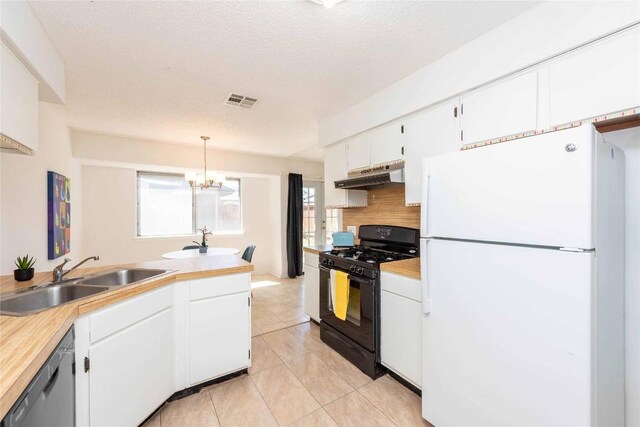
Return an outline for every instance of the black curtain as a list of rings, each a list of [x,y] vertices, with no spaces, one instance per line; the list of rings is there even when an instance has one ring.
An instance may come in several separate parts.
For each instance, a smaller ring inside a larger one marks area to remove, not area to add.
[[[303,220],[303,182],[302,175],[290,173],[288,176],[288,187],[287,228],[287,242],[288,276],[294,278],[303,274],[302,250]]]

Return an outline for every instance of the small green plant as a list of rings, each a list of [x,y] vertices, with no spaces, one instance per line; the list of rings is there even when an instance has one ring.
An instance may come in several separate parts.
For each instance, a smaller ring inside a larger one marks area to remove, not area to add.
[[[17,266],[19,270],[27,270],[33,267],[33,266],[37,260],[38,259],[34,259],[27,254],[23,257],[17,257],[17,261],[16,259],[15,264]]]
[[[206,226],[201,229],[196,230],[201,233],[202,233],[202,242],[192,241],[197,244],[201,247],[208,247],[207,242],[207,236],[214,234],[206,228]]]

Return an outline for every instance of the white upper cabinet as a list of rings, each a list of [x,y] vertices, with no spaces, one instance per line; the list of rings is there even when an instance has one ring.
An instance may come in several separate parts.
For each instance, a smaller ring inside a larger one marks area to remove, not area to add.
[[[408,205],[421,203],[422,166],[422,158],[453,152],[456,148],[455,142],[456,132],[456,120],[453,109],[457,107],[457,102],[447,102],[435,108],[410,117],[404,121],[405,149],[405,203]]]
[[[367,206],[367,192],[363,190],[353,190],[335,189],[334,181],[346,179],[348,174],[347,157],[347,144],[342,142],[328,147],[325,153],[324,170],[324,190],[325,206],[330,207],[344,207]],[[367,159],[368,157],[368,149],[367,151]]]
[[[33,150],[37,149],[38,137],[38,83],[36,79],[2,42],[0,56],[1,69],[0,76],[1,97],[0,116],[0,132],[4,135]]]
[[[463,145],[535,130],[537,123],[537,70],[498,83],[491,86],[466,95],[460,100],[461,140]]]
[[[350,171],[356,169],[365,168],[370,166],[370,155],[371,133],[367,132],[348,140],[346,144],[347,156],[347,170]]]
[[[370,141],[370,165],[373,166],[398,161],[403,159],[403,145],[404,139],[403,130],[404,128],[402,122],[396,122],[377,129],[371,132]]]
[[[551,64],[549,70],[550,121],[552,126],[566,123],[640,106],[640,30],[636,29],[598,43],[576,52]]]

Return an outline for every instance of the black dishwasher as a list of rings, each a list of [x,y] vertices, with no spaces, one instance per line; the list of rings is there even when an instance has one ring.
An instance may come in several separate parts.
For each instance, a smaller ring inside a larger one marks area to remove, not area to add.
[[[74,332],[72,327],[60,342],[47,361],[17,401],[13,407],[2,421],[1,427],[73,427],[75,423],[75,389],[74,350]]]

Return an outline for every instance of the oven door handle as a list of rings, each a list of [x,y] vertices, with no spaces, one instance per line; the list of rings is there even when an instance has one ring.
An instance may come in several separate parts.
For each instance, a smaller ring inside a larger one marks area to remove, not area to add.
[[[364,283],[368,284],[373,287],[375,287],[375,280],[367,277],[352,276],[351,274],[347,273],[340,269],[335,268],[332,270],[341,271],[347,274],[348,278],[350,281],[354,281],[360,283]],[[321,270],[330,274],[331,268],[328,268],[322,265],[319,265],[319,270]]]

